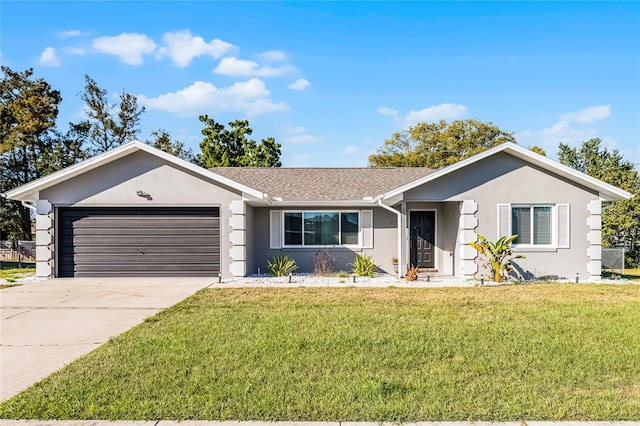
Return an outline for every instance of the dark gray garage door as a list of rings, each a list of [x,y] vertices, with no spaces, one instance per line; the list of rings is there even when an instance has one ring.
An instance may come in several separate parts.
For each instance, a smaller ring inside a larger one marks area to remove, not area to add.
[[[160,276],[216,276],[220,270],[220,232],[218,208],[66,208],[58,210],[58,277]]]

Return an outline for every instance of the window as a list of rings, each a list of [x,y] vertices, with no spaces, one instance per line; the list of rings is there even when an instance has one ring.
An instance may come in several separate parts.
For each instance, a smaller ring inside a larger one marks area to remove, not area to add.
[[[553,245],[553,216],[553,206],[543,205],[534,205],[530,206],[512,206],[511,213],[511,233],[519,236],[514,240],[514,244],[533,245]]]
[[[326,246],[349,245],[359,245],[360,233],[360,216],[358,212],[324,212],[309,211],[305,212],[284,212],[284,246]]]
[[[545,251],[571,247],[571,213],[569,204],[561,203],[549,204],[498,204],[498,223],[497,238],[517,234],[517,238],[514,242],[514,248],[520,250]]]

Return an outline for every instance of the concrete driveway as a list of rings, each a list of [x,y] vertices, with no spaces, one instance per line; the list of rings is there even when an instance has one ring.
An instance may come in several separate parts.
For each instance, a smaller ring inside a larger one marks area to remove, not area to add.
[[[199,290],[212,284],[217,278],[74,278],[35,282],[0,290],[0,401],[6,400],[74,360],[98,347],[111,337],[116,336],[138,324],[145,318],[173,305]]]

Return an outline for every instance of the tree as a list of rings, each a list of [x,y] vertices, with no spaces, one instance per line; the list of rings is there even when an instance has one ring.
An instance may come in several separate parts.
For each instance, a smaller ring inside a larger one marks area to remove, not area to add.
[[[64,136],[55,129],[55,123],[58,113],[58,106],[62,99],[59,91],[53,89],[44,79],[33,79],[33,69],[17,72],[3,66],[0,87],[0,192],[4,192],[72,164],[85,157],[82,145],[84,127],[73,127]],[[17,202],[10,200],[2,200],[0,207],[0,228],[3,232],[3,238],[31,240],[31,211]]]
[[[206,168],[221,167],[280,167],[281,145],[277,143],[274,138],[263,139],[259,145],[255,140],[246,138],[252,133],[248,120],[236,120],[229,123],[230,129],[208,117],[206,114],[198,118],[205,126],[201,133],[205,136],[200,145],[202,164]]]
[[[184,160],[200,165],[199,159],[190,148],[186,148],[183,142],[172,140],[170,135],[165,129],[159,129],[151,133],[153,139],[145,141],[147,144]]]
[[[529,149],[533,152],[543,156],[546,156],[546,153],[544,149],[538,146],[534,146],[530,148]]]
[[[494,146],[507,142],[515,142],[514,134],[502,130],[490,122],[486,123],[473,119],[457,120],[448,123],[444,120],[434,123],[419,123],[401,132],[394,133],[375,154],[369,155],[369,167],[427,167],[436,169],[444,167],[476,154]]]
[[[631,200],[618,201],[604,208],[602,212],[602,247],[626,247],[628,264],[632,266],[640,263],[640,177],[635,167],[630,161],[624,160],[623,155],[617,150],[610,151],[606,148],[601,148],[601,139],[595,138],[584,142],[580,148],[572,148],[568,144],[560,143],[559,147],[558,158],[561,163],[634,194]]]
[[[120,96],[120,101],[118,105],[109,103],[107,91],[98,87],[97,82],[85,74],[85,90],[80,97],[86,104],[88,119],[78,124],[89,126],[89,139],[93,147],[93,153],[101,153],[135,139],[139,129],[140,118],[145,108],[138,105],[136,97],[123,91]]]

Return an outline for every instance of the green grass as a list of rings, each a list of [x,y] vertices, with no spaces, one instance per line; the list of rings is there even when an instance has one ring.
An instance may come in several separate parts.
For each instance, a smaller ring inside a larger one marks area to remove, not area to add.
[[[17,279],[27,276],[31,275],[35,272],[35,268],[14,268],[8,269],[0,270],[0,279],[5,280],[9,282],[12,282]]]
[[[75,419],[329,420],[356,421],[481,420],[640,420],[640,285],[610,285],[537,284],[524,286],[432,289],[295,288],[291,289],[208,289],[151,318],[0,406],[0,418]]]

